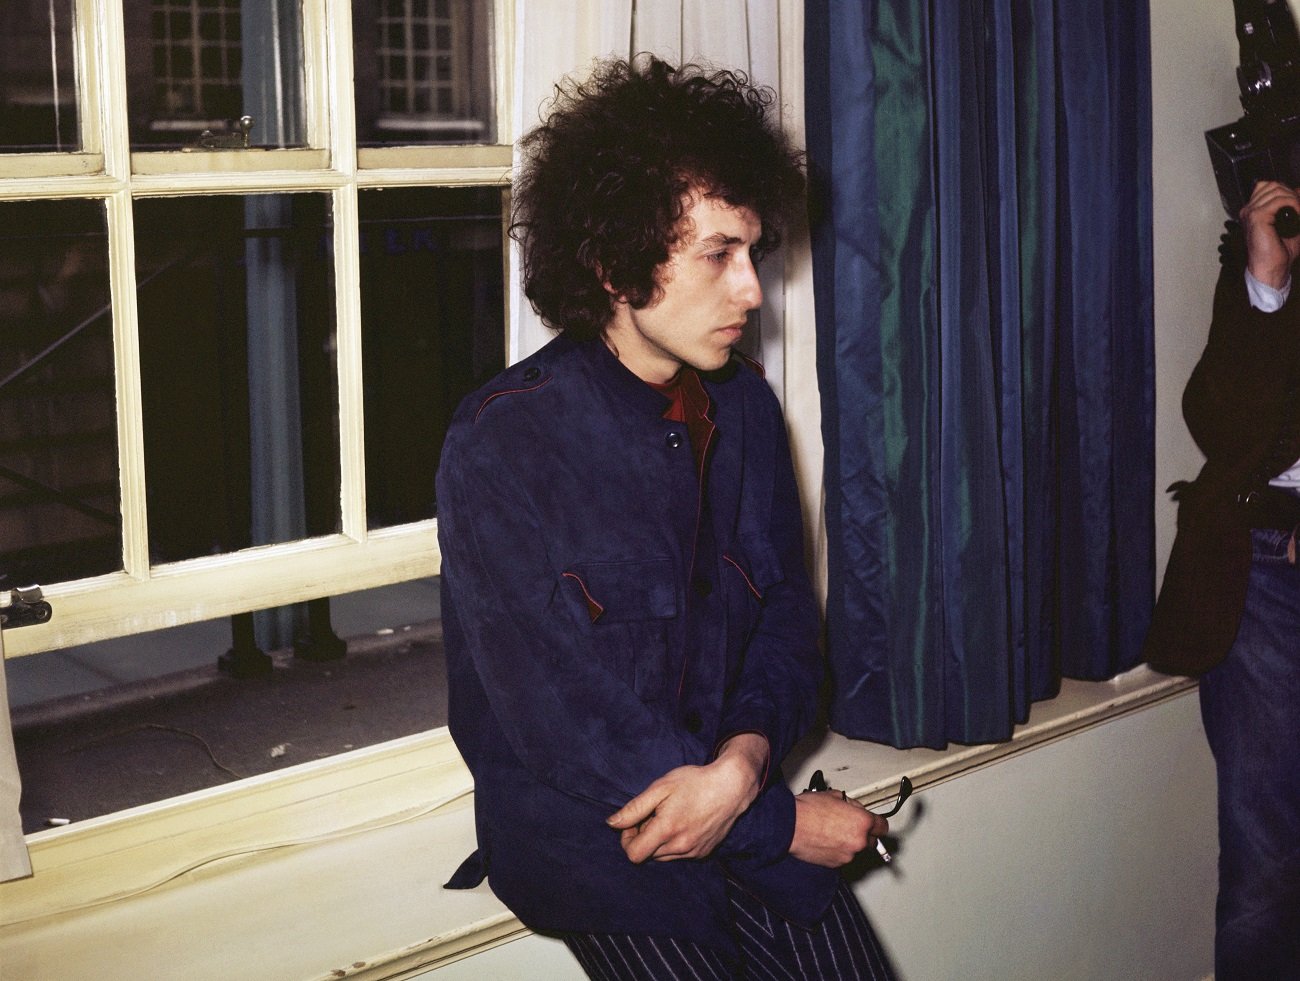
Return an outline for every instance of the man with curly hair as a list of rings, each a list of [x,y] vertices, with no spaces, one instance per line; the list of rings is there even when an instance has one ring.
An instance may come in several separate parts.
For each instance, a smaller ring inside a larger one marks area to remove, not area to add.
[[[525,293],[557,338],[464,400],[446,438],[437,484],[450,729],[475,778],[478,849],[448,885],[469,887],[487,877],[494,892],[531,928],[560,935],[593,978],[887,978],[890,974],[879,944],[837,870],[888,829],[885,821],[838,793],[790,793],[778,765],[814,721],[822,672],[815,601],[804,566],[800,512],[781,410],[756,366],[733,351],[762,295],[754,263],[772,248],[803,191],[801,158],[769,118],[773,95],[738,73],[672,66],[646,57],[600,64],[590,80],[562,85],[545,121],[522,140],[511,233],[521,244]]]

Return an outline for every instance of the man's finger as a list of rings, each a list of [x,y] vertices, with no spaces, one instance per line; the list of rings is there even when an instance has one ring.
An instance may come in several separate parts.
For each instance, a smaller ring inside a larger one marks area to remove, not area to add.
[[[611,828],[626,829],[642,823],[650,818],[667,794],[653,785],[627,803],[618,811],[605,820]]]
[[[626,855],[635,864],[639,864],[656,856],[657,852],[662,848],[671,836],[664,833],[663,829],[656,826],[659,822],[649,822],[634,829],[629,829],[621,834],[621,844]]]

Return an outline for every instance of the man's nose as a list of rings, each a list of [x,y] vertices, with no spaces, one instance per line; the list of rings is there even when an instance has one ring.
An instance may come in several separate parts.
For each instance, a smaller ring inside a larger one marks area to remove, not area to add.
[[[762,289],[757,271],[751,259],[747,256],[742,259],[742,267],[737,273],[739,280],[737,284],[737,295],[747,311],[757,309],[761,306],[762,298]]]

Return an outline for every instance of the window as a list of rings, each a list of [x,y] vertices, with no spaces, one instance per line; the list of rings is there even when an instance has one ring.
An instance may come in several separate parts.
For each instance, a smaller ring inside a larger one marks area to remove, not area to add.
[[[0,201],[0,370],[0,526],[3,530],[5,571],[13,583],[74,580],[121,570],[122,552],[109,267],[104,203],[91,200]]]
[[[490,100],[485,97],[490,90],[486,7],[471,0],[361,0],[353,4],[356,62],[356,89],[359,145],[367,146],[394,144],[487,143],[495,138]]]
[[[330,245],[333,229],[330,195],[320,193],[225,195],[143,198],[134,205],[136,297],[150,561],[157,564],[337,533],[341,530],[334,276]]]
[[[459,398],[502,368],[505,358],[501,193],[494,188],[369,188],[359,192],[360,274],[365,426],[367,526],[384,528],[436,517],[433,484],[440,446]],[[497,330],[472,332],[459,328],[466,323],[492,323]]]
[[[239,3],[208,0],[153,0],[150,21],[150,35],[152,50],[152,114],[162,127],[172,120],[190,122],[199,121],[214,125],[242,114],[242,46]]]
[[[72,151],[80,149],[76,66],[73,58],[75,5],[71,0],[41,3],[7,2],[0,14],[0,30],[6,40],[0,46],[0,152],[15,153]]]
[[[492,142],[504,132],[508,3],[437,0],[181,0],[9,0],[0,16],[0,252],[0,316],[7,340],[0,352],[0,522],[6,530],[6,571],[44,586],[56,616],[6,638],[9,657],[368,589],[435,573],[433,470],[451,409],[470,386],[504,366],[506,343],[504,216],[511,147]]]
[[[133,150],[224,146],[289,147],[303,145],[307,107],[303,81],[306,62],[303,31],[303,6],[296,0],[273,0],[256,4],[241,0],[152,0],[124,5],[129,125]]]

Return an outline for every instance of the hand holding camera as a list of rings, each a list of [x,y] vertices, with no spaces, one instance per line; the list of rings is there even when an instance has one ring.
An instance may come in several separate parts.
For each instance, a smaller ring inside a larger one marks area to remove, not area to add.
[[[1295,189],[1277,181],[1259,181],[1240,213],[1246,241],[1248,271],[1259,281],[1274,288],[1282,288],[1289,281],[1291,264],[1300,256],[1300,227],[1287,228],[1281,213],[1290,208],[1293,219],[1300,206],[1300,196]]]

